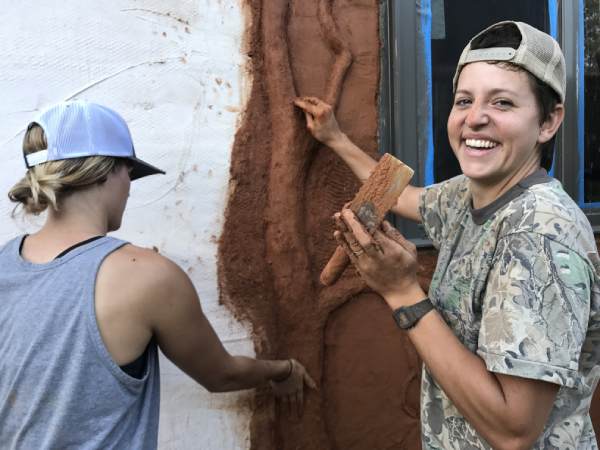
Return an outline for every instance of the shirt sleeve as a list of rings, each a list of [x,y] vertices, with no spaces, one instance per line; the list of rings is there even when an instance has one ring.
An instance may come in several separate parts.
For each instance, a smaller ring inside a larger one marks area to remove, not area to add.
[[[493,372],[533,379],[537,379],[568,387],[575,387],[580,380],[578,373],[579,360],[586,333],[590,309],[591,279],[590,268],[582,257],[570,249],[540,234],[531,232],[520,232],[503,237],[498,243],[482,306],[482,315],[477,352],[484,360],[488,369]]]
[[[439,249],[441,244],[446,238],[449,229],[452,225],[456,216],[468,206],[468,191],[465,177],[460,175],[446,181],[426,187],[420,198],[419,206],[419,210],[422,220],[422,224],[427,235],[431,240],[435,248]]]

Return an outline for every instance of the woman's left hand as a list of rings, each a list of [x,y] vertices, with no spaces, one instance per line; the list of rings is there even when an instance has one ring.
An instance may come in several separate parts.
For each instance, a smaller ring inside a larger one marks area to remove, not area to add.
[[[334,216],[337,230],[334,235],[339,244],[343,247],[365,282],[375,291],[381,295],[392,309],[415,303],[425,297],[424,293],[418,282],[416,273],[418,267],[416,246],[405,238],[389,222],[384,221],[379,229],[367,231],[358,219],[350,209],[344,209]]]
[[[305,385],[313,389],[317,389],[316,383],[312,379],[303,365],[294,359],[289,359],[290,367],[290,373],[286,378],[280,381],[271,380],[270,383],[273,394],[280,399],[283,404],[287,405],[288,414],[296,414],[298,418],[303,415],[305,391],[304,390]]]

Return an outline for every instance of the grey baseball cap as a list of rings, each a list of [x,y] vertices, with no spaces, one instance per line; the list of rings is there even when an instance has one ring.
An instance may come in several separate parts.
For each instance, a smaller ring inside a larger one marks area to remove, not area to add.
[[[463,67],[469,63],[483,61],[504,61],[509,62],[525,69],[552,88],[556,92],[563,103],[565,99],[566,85],[565,59],[557,41],[549,35],[523,22],[505,21],[494,24],[473,37],[464,49],[460,57],[453,80],[453,90],[456,91],[459,75]],[[517,27],[521,35],[521,41],[517,49],[509,47],[496,47],[476,49],[471,48],[474,40],[490,31],[494,28],[506,24],[512,24]]]
[[[104,106],[90,102],[78,100],[59,103],[43,111],[32,123],[40,126],[44,131],[47,143],[47,149],[41,150],[25,155],[25,163],[28,168],[33,166],[51,161],[93,156],[105,156],[128,159],[131,163],[132,167],[130,174],[132,180],[146,176],[165,172],[136,157],[132,139],[129,129],[125,121],[118,113]]]

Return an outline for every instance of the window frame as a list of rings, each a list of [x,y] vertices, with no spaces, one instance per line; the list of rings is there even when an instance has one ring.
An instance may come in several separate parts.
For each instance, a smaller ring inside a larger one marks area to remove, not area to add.
[[[560,2],[559,15],[559,41],[564,53],[566,64],[567,86],[565,108],[565,119],[557,138],[557,150],[555,166],[555,177],[561,181],[566,191],[578,204],[586,214],[591,223],[595,233],[600,233],[600,204],[594,203],[584,204],[584,177],[583,173],[585,156],[584,142],[585,138],[584,122],[585,118],[584,53],[585,38],[584,19],[585,0],[570,2]],[[565,149],[577,149],[565,158]]]
[[[415,64],[397,64],[400,54],[404,61],[416,62],[418,53],[417,2],[406,1],[380,0],[382,53],[380,109],[380,151],[391,153],[416,171],[410,184],[424,186],[426,155],[419,151],[419,139],[428,138],[417,133],[419,113],[419,98],[423,98],[418,81],[418,71]],[[418,246],[427,246],[431,245],[422,225],[393,216],[392,221],[401,232]]]
[[[424,44],[418,40],[419,20],[418,9],[430,7],[430,0],[420,0],[408,1],[380,0],[381,68],[380,94],[379,146],[381,154],[389,151],[416,171],[411,183],[417,186],[425,186],[433,180],[426,180],[426,164],[433,164],[433,161],[427,161],[428,153],[432,153],[433,138],[430,130],[419,130],[420,118],[431,113],[431,102],[427,94],[427,85],[432,75],[424,72],[418,63],[419,52],[430,58],[430,49],[422,48]],[[569,2],[553,0],[550,10],[550,30],[562,47],[566,62],[567,85],[564,122],[557,135],[554,162],[551,174],[563,183],[565,190],[575,201],[588,217],[595,233],[600,233],[600,203],[584,204],[583,186],[584,140],[584,71],[583,62],[585,38],[584,21],[584,0]],[[421,224],[394,217],[394,223],[401,232],[419,247],[431,245]],[[563,149],[576,149],[566,158]],[[432,122],[430,115],[427,119],[429,128]]]

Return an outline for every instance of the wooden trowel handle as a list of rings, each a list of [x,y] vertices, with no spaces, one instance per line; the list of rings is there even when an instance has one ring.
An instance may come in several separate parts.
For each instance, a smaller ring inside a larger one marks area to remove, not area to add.
[[[321,273],[320,278],[320,282],[325,286],[330,286],[336,282],[350,262],[349,258],[345,251],[342,247],[338,246],[334,253]]]
[[[385,154],[376,165],[368,178],[348,206],[367,229],[372,230],[378,228],[385,215],[398,200],[400,195],[407,185],[414,173],[412,169],[389,154]],[[323,285],[328,286],[332,284],[340,277],[350,260],[343,248],[338,246],[333,255],[321,273],[320,280]]]

